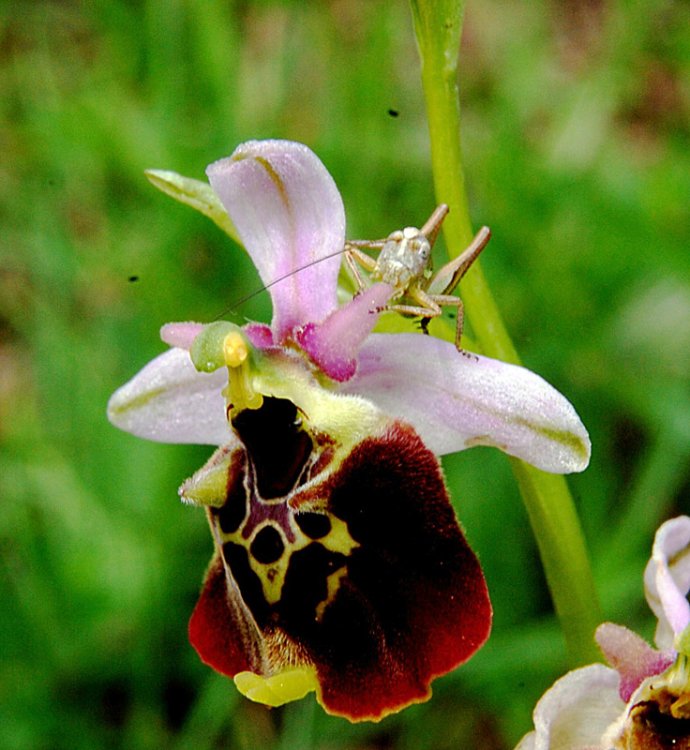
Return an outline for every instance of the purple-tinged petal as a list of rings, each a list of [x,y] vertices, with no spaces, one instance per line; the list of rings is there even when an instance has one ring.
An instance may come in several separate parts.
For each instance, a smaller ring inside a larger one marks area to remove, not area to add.
[[[657,531],[650,560],[644,573],[645,594],[650,607],[658,618],[655,640],[658,648],[666,650],[674,648],[674,637],[681,634],[690,622],[690,606],[686,597],[690,588],[690,517],[682,516],[665,522]]]
[[[233,434],[227,424],[225,402],[221,392],[227,381],[227,370],[221,369],[211,374],[198,372],[192,363],[188,351],[178,348],[173,348],[150,362],[133,378],[114,393],[108,404],[108,417],[114,425],[137,436],[160,442],[209,444],[217,445],[235,442]]]
[[[163,325],[160,330],[160,337],[162,341],[170,346],[188,350],[190,349],[193,341],[203,328],[203,324],[192,322],[176,322]]]
[[[434,452],[442,455],[478,445],[491,445],[547,471],[558,473],[581,471],[587,466],[590,454],[590,438],[572,405],[557,391],[537,375],[523,368],[486,358],[459,354],[452,344],[430,337],[413,334],[372,334],[361,348],[357,375],[344,385],[343,390],[370,398],[384,411],[411,423]]]
[[[336,306],[337,280],[345,238],[345,216],[341,198],[333,179],[316,155],[304,145],[287,141],[269,140],[248,142],[239,146],[231,156],[211,164],[207,170],[209,180],[232,220],[263,281],[269,288],[273,304],[273,330],[279,343],[296,326],[323,320]]]
[[[258,323],[249,323],[243,329],[253,346],[259,349],[265,349],[275,345],[272,331],[270,327],[264,324]]]
[[[659,674],[667,669],[675,659],[675,654],[659,652],[652,648],[638,635],[625,627],[611,623],[604,623],[597,628],[595,636],[597,642],[608,662],[620,675],[619,693],[622,700],[627,703],[633,693],[647,677]]]
[[[533,715],[535,730],[523,738],[515,750],[602,750],[601,738],[605,731],[618,717],[625,707],[618,694],[618,674],[613,670],[597,663],[570,672],[556,682],[542,697],[537,704]]]
[[[328,377],[340,382],[348,380],[355,374],[357,366],[356,353],[375,325],[382,307],[386,305],[394,291],[391,285],[380,283],[371,287],[357,296],[350,302],[334,311],[321,323],[310,323],[295,332],[295,340]]]

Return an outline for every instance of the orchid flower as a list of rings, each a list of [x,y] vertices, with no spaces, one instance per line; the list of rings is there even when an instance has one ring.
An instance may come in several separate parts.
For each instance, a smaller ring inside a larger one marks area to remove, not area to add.
[[[666,522],[657,531],[651,557],[644,574],[645,594],[651,609],[658,618],[654,649],[635,633],[619,625],[604,623],[597,629],[596,639],[610,665],[594,664],[570,672],[556,682],[539,701],[534,712],[535,730],[524,737],[515,750],[661,750],[667,748],[690,749],[690,607],[687,596],[690,586],[690,517],[682,516]]]
[[[339,308],[336,283],[346,234],[343,204],[334,182],[319,159],[304,145],[281,141],[248,142],[207,169],[211,188],[160,172],[167,191],[211,216],[220,225],[237,233],[269,289],[274,307],[272,324],[174,323],[162,327],[161,338],[171,346],[112,396],[107,412],[114,425],[139,436],[158,441],[220,445],[206,465],[180,487],[183,500],[206,508],[216,550],[190,624],[190,639],[203,661],[233,678],[242,694],[272,706],[296,699],[313,690],[326,711],[356,720],[377,719],[430,695],[430,681],[468,659],[487,638],[492,614],[483,575],[453,513],[436,455],[489,444],[551,472],[581,471],[589,462],[589,436],[570,403],[538,376],[522,368],[459,353],[452,344],[417,334],[372,334],[372,328],[394,289],[379,282]]]
[[[299,347],[332,381],[329,388],[368,398],[389,414],[411,423],[431,450],[440,456],[478,445],[494,446],[548,472],[559,473],[581,472],[589,463],[590,440],[572,405],[539,376],[526,369],[481,356],[462,357],[450,343],[416,334],[369,334],[377,318],[371,311],[384,305],[390,290],[380,283],[343,308],[337,309],[337,278],[346,234],[343,203],[333,180],[317,157],[304,145],[283,141],[258,141],[240,145],[231,156],[209,166],[208,175],[217,202],[225,208],[271,295],[273,314],[272,326],[250,325],[246,332],[260,349],[271,345]],[[114,395],[109,405],[109,416],[118,427],[148,439],[179,443],[222,444],[235,439],[220,408],[221,373],[208,377],[197,372],[186,353],[201,324],[170,324],[162,328],[162,339],[174,347],[154,361]],[[202,209],[218,222],[219,206]]]

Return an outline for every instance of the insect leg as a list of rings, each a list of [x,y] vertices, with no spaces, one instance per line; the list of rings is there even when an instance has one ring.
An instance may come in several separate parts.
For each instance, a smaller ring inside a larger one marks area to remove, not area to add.
[[[464,305],[461,299],[454,295],[431,295],[431,300],[439,308],[439,315],[441,307],[446,306],[452,306],[457,308],[456,319],[456,324],[455,345],[458,352],[470,356],[461,346],[461,341],[464,328]],[[421,320],[421,327],[424,333],[428,335],[428,326],[432,318],[437,315],[427,315]]]
[[[447,204],[440,204],[421,228],[420,233],[426,237],[432,248],[440,230],[442,223],[449,211]]]
[[[486,226],[481,228],[467,248],[457,257],[442,267],[429,282],[428,291],[434,295],[447,295],[453,291],[482,251],[486,246],[491,236],[490,229]]]
[[[363,246],[368,247],[378,247],[380,243],[366,243],[358,241],[356,242],[346,242],[344,251],[345,259],[358,287],[358,293],[365,289],[366,285],[360,271],[360,266],[370,273],[376,268],[376,262],[359,248]]]
[[[385,309],[407,315],[412,315],[416,317],[421,317],[425,320],[440,316],[442,312],[441,307],[437,303],[435,298],[427,294],[424,290],[417,286],[413,286],[407,291],[406,296],[411,300],[418,304],[396,304],[388,305]]]

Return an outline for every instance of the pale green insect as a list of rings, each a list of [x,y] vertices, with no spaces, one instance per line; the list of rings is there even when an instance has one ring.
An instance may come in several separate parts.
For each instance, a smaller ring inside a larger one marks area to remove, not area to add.
[[[345,258],[360,290],[366,286],[358,265],[368,272],[371,281],[388,283],[396,290],[385,310],[422,318],[422,329],[426,332],[430,320],[441,315],[443,306],[457,307],[455,346],[462,353],[461,341],[464,324],[464,312],[462,300],[452,293],[490,239],[490,229],[485,226],[481,228],[467,248],[461,254],[434,273],[431,267],[431,250],[448,210],[448,205],[440,204],[421,228],[409,227],[392,232],[386,239],[372,241],[362,240],[348,241],[345,246]],[[366,253],[365,249],[380,249],[376,259]]]
[[[359,293],[367,286],[359,267],[369,274],[369,280],[389,283],[395,290],[394,296],[384,309],[404,315],[420,317],[422,330],[426,333],[430,319],[441,316],[443,307],[455,307],[457,311],[455,346],[462,353],[461,341],[464,324],[463,301],[452,293],[490,239],[489,227],[483,226],[463,253],[434,273],[431,264],[431,251],[449,209],[447,205],[440,204],[421,228],[409,227],[395,231],[383,240],[352,240],[345,243],[344,248],[283,275],[235,302],[231,309],[235,309],[262,292],[307,267],[343,252]],[[224,209],[208,184],[167,171],[149,170],[145,173],[152,184],[167,194],[205,214],[235,241],[240,241]],[[364,250],[381,250],[375,259]]]

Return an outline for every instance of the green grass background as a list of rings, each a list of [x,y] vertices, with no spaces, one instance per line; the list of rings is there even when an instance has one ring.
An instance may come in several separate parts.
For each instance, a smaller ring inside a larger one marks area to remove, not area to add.
[[[247,256],[207,220],[155,191],[142,176],[144,168],[164,168],[201,178],[206,165],[249,138],[280,137],[306,142],[323,160],[343,192],[350,237],[379,237],[401,226],[422,223],[434,205],[426,124],[409,9],[403,0],[246,1],[190,0],[10,0],[0,6],[0,687],[0,747],[15,750],[103,748],[395,749],[510,748],[528,727],[535,698],[566,668],[563,642],[553,615],[524,511],[505,457],[490,449],[474,449],[443,461],[456,508],[485,569],[495,608],[494,635],[469,664],[435,683],[433,700],[375,725],[354,726],[324,715],[311,699],[274,711],[247,703],[226,680],[201,665],[186,639],[186,625],[212,548],[203,513],[178,503],[176,486],[206,459],[209,449],[146,443],[114,429],[104,418],[107,396],[163,348],[156,331],[167,320],[209,320],[259,284]],[[491,225],[495,237],[482,258],[485,270],[523,360],[571,398],[591,433],[594,457],[587,472],[570,480],[588,539],[605,616],[652,635],[653,622],[642,596],[641,575],[657,524],[690,508],[690,6],[681,0],[470,1],[467,8],[461,80],[467,177],[474,221]],[[250,318],[267,320],[271,311],[265,294],[241,309]]]

